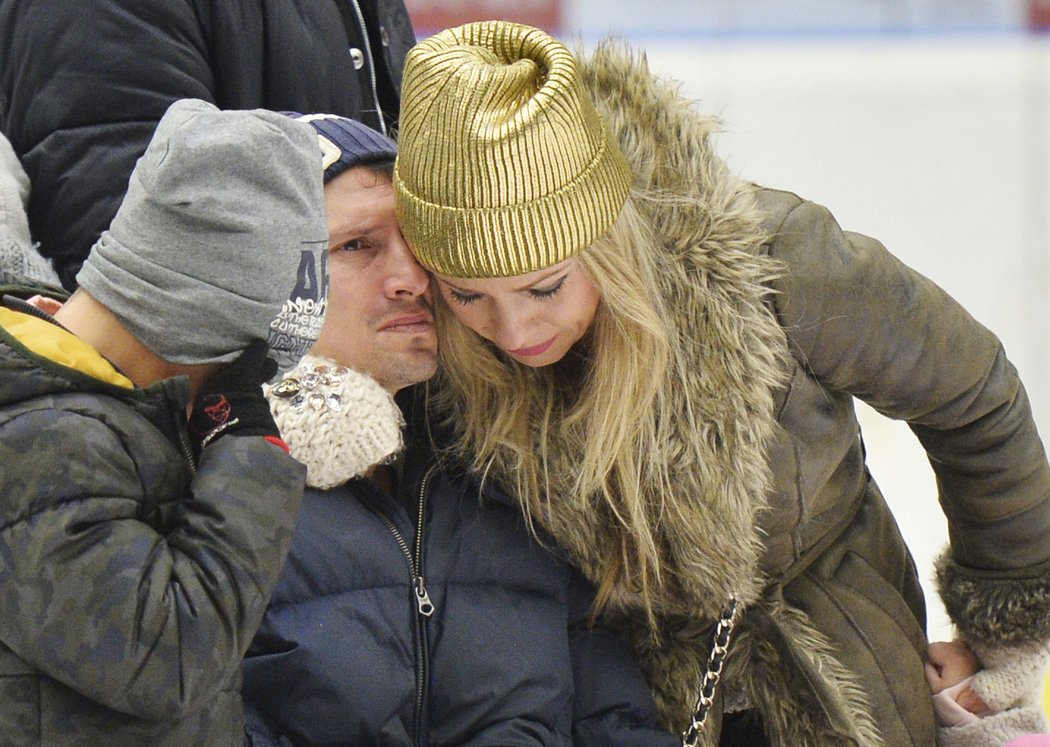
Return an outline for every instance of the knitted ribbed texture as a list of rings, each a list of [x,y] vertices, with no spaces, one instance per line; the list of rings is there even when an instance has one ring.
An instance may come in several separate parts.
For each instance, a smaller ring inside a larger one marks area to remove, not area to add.
[[[475,278],[519,275],[556,264],[589,245],[609,228],[621,210],[632,180],[626,161],[582,88],[575,58],[563,44],[536,28],[491,20],[453,28],[426,39],[409,52],[404,71],[398,157],[395,175],[398,217],[405,237],[423,266],[449,276]]]
[[[322,163],[325,184],[349,169],[359,165],[393,163],[397,154],[397,146],[391,139],[359,122],[333,114],[300,114],[288,112],[290,116],[311,125],[317,133],[322,155]]]
[[[0,132],[0,228],[11,241],[23,246],[30,246],[31,240],[25,209],[30,191],[29,180],[10,143],[4,135]]]
[[[32,242],[25,209],[30,191],[29,180],[9,141],[0,132],[0,284],[45,283],[60,288],[60,281],[48,261],[36,249]]]
[[[61,287],[59,278],[49,263],[34,247],[16,242],[5,235],[6,228],[0,223],[0,284],[30,284],[34,285],[45,284],[57,289]]]
[[[325,490],[340,485],[396,454],[402,446],[402,415],[392,396],[368,375],[342,366],[322,357],[308,355],[279,382],[263,387],[276,423],[293,457],[307,466],[307,485]]]

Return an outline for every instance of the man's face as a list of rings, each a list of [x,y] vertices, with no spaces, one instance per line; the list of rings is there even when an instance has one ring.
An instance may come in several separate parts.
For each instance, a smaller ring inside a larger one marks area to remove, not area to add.
[[[366,167],[354,167],[335,178],[324,187],[330,243],[330,284],[327,315],[319,338],[311,352],[371,375],[390,392],[430,378],[436,369],[437,346],[428,275],[416,261],[403,238],[396,220],[391,179]]]

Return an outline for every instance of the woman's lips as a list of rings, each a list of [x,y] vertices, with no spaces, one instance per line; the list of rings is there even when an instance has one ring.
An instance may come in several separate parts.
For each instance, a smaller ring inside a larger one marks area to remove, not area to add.
[[[530,357],[542,354],[548,350],[556,339],[557,334],[548,340],[535,346],[525,347],[508,351],[512,355],[523,357]]]

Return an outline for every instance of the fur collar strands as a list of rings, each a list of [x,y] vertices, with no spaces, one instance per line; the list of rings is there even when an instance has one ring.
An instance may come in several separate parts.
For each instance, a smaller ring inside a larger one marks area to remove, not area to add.
[[[645,60],[608,41],[581,65],[586,85],[631,166],[639,206],[659,240],[651,256],[676,345],[686,352],[669,370],[660,395],[680,401],[680,416],[671,427],[666,452],[656,457],[674,460],[676,484],[671,515],[661,522],[679,596],[663,600],[663,614],[714,619],[731,593],[746,604],[755,600],[763,585],[757,568],[762,546],[756,527],[771,481],[766,452],[775,429],[774,393],[783,376],[786,351],[784,335],[766,302],[768,281],[776,274],[775,264],[760,251],[765,239],[753,200],[753,187],[733,177],[710,144],[718,121],[697,113],[679,94],[676,86],[653,78]],[[628,595],[613,599],[612,607],[626,611],[634,605]],[[594,558],[583,558],[582,565],[591,568]]]

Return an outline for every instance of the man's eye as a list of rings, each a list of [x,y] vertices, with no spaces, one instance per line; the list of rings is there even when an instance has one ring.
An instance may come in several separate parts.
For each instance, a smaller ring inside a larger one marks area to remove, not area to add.
[[[334,250],[338,252],[343,251],[353,252],[367,248],[367,243],[362,239],[353,239],[342,244]]]

